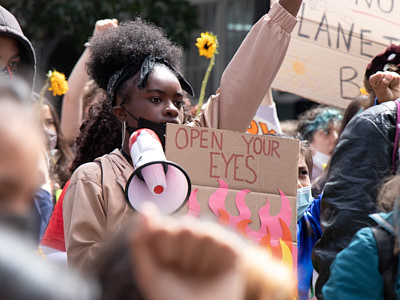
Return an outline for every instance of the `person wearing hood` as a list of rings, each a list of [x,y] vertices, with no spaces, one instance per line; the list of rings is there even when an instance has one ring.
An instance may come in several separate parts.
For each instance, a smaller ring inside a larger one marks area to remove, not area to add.
[[[372,60],[372,64],[368,65],[365,76],[376,98],[376,104],[353,117],[341,134],[331,160],[327,174],[327,179],[321,201],[321,225],[323,232],[321,238],[314,246],[312,256],[313,265],[319,274],[316,284],[316,294],[318,299],[323,299],[322,288],[329,278],[332,263],[338,253],[348,246],[357,231],[364,227],[372,225],[374,221],[368,216],[377,212],[377,193],[384,181],[388,178],[399,172],[399,143],[400,105],[398,109],[398,100],[400,96],[400,75],[396,70],[400,65],[396,58],[400,52],[400,48],[390,46]],[[386,71],[373,71],[389,68]]]
[[[30,89],[31,95],[34,89],[36,68],[36,58],[34,49],[30,41],[24,34],[20,26],[18,21],[12,13],[2,6],[0,6],[0,80],[11,86],[20,86],[22,80]],[[40,221],[40,227],[37,231],[37,235],[36,239],[39,241],[45,230],[53,208],[53,203],[51,197],[51,192],[48,167],[45,159],[39,159],[38,166],[42,180],[42,184],[33,196],[34,200],[34,213]],[[28,102],[33,99],[28,94],[20,101]],[[33,108],[33,102],[31,101],[32,106]],[[45,155],[43,151],[43,158]]]
[[[323,295],[325,300],[336,299],[400,299],[400,293],[399,284],[400,284],[398,259],[399,255],[399,244],[400,206],[400,175],[395,175],[385,182],[380,189],[376,200],[377,204],[378,212],[369,215],[368,217],[371,221],[371,226],[365,227],[356,232],[349,245],[336,256],[331,266],[331,271],[329,279],[322,289]]]
[[[33,88],[35,80],[36,62],[35,52],[31,43],[27,37],[24,34],[15,16],[2,6],[0,4],[0,78],[8,77],[12,78],[21,77]]]

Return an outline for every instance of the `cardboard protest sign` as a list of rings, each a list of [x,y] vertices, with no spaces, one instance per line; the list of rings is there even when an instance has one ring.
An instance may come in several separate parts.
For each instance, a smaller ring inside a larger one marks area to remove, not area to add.
[[[166,156],[168,160],[178,164],[188,173],[192,186],[192,191],[188,204],[180,213],[213,218],[235,229],[253,241],[262,245],[291,266],[295,267],[297,254],[296,243],[296,202],[299,149],[299,141],[294,139],[255,135],[243,133],[197,127],[192,127],[168,124],[167,128],[166,149]]]
[[[276,128],[273,124],[266,120],[258,116],[254,116],[246,132],[252,134],[260,135],[271,134],[275,134],[281,131],[280,129]]]
[[[357,0],[353,1],[343,0],[304,0],[298,16],[299,22],[294,29],[287,54],[278,74],[272,85],[273,89],[292,93],[317,102],[335,106],[345,108],[351,100],[359,95],[362,87],[366,67],[372,57],[381,52],[390,44],[399,44],[400,38],[400,22],[397,18],[400,14],[400,1],[390,0]]]

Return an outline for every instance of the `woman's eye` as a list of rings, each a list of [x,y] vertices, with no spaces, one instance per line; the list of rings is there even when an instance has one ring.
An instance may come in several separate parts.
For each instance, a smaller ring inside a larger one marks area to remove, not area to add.
[[[329,135],[331,134],[331,130],[329,129],[325,129],[324,132],[324,134],[328,136]]]
[[[300,170],[299,172],[299,176],[308,176],[308,171],[306,170]]]
[[[13,61],[9,63],[9,67],[13,68],[11,69],[15,71],[18,70],[20,63],[19,61]]]
[[[158,97],[152,97],[150,100],[151,102],[156,103],[160,103],[162,100]]]
[[[46,121],[45,124],[46,127],[55,126],[55,123],[54,122],[50,122]]]
[[[180,108],[184,106],[184,101],[182,100],[178,100],[174,102],[174,105],[178,108]]]

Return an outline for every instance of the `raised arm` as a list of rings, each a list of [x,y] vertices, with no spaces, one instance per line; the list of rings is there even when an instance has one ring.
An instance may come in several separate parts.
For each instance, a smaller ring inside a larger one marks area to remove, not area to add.
[[[61,130],[64,136],[71,146],[74,142],[75,138],[80,126],[82,119],[82,101],[81,94],[85,85],[89,78],[86,70],[85,63],[89,55],[89,50],[85,49],[74,68],[70,75],[68,79],[69,91],[63,96],[61,115],[61,120],[60,124]]]
[[[82,93],[86,83],[89,79],[86,67],[86,61],[88,60],[90,53],[90,48],[86,48],[73,69],[68,79],[69,90],[64,96],[63,98],[61,114],[61,131],[71,146],[72,145],[79,130],[82,120],[83,112]],[[107,29],[113,27],[118,26],[118,21],[115,19],[107,19],[103,20],[100,20],[95,23],[94,35]]]
[[[251,29],[222,75],[219,92],[208,101],[204,114],[196,124],[200,126],[245,132],[260,104],[267,93],[279,69],[286,54],[290,39],[290,35],[297,22],[295,15],[301,4],[301,0],[285,0],[275,4],[267,15],[263,16]]]
[[[388,101],[394,101],[400,97],[400,75],[395,72],[387,72],[389,71],[383,72],[380,71],[370,76],[369,82],[377,98],[378,103],[382,103]]]

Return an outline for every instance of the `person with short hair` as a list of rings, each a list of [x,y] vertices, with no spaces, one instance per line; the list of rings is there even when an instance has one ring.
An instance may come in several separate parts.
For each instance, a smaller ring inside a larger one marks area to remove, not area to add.
[[[335,148],[338,137],[338,132],[342,118],[342,113],[340,109],[333,107],[319,105],[308,110],[301,115],[299,117],[297,129],[303,139],[308,141],[313,154],[313,167],[311,181],[312,184],[318,177],[322,175],[329,162],[331,156]]]

